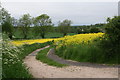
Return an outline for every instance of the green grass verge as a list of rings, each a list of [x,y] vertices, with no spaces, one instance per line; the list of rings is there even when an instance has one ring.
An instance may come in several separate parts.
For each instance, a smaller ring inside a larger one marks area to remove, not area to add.
[[[36,59],[41,61],[42,62],[52,66],[61,67],[67,66],[68,65],[57,63],[59,62],[54,61],[51,59],[50,59],[46,56],[48,52],[52,47],[48,47],[50,48],[47,48],[41,51],[36,55]]]
[[[8,47],[9,48],[5,47],[6,48],[10,51],[5,51],[7,50],[5,48],[3,52],[4,54],[5,52],[4,56],[3,54],[3,59],[6,59],[11,60],[12,58],[10,58],[8,54],[5,54],[8,53],[10,53],[14,55],[15,54],[17,54],[17,57],[15,58],[13,58],[15,60],[13,61],[17,63],[13,64],[9,63],[7,65],[3,63],[7,61],[3,61],[2,68],[2,75],[3,79],[10,78],[32,78],[32,76],[28,71],[26,68],[26,67],[23,63],[23,59],[29,54],[35,50],[39,48],[41,48],[51,44],[51,42],[46,42],[48,43],[42,43],[44,44],[37,43],[29,45],[28,44],[21,46],[23,47],[18,47],[17,50],[21,51],[19,52],[14,52],[17,51],[13,48],[11,49]],[[17,61],[17,58],[20,60],[21,61]]]
[[[26,67],[21,60],[20,62],[18,62],[15,64],[10,64],[8,67],[7,65],[3,65],[2,70],[2,76],[3,80],[9,78],[32,78],[32,76],[28,71],[26,68]]]
[[[19,54],[19,58],[24,59],[25,57],[26,56],[32,52],[37,49],[42,48],[48,45],[52,44],[52,42],[47,42],[45,43],[38,43],[30,44],[26,44],[21,47],[24,49],[21,50],[21,54]]]
[[[65,59],[67,59],[74,60],[80,62],[88,62],[100,64],[105,64],[109,65],[118,64],[118,60],[117,56],[116,56],[109,58],[109,56],[106,56],[109,54],[106,54],[104,50],[98,45],[100,45],[98,40],[97,42],[95,42],[91,44],[88,45],[86,44],[87,45],[83,44],[74,45],[70,46],[72,45],[66,46],[61,46],[60,48],[56,49],[56,53],[55,51],[56,55],[59,55],[57,56],[61,57]]]

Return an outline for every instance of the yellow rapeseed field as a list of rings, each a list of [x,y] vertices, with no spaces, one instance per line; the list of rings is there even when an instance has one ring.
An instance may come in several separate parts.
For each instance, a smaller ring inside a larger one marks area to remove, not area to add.
[[[56,42],[56,43],[60,41],[60,40],[64,41],[65,44],[75,44],[86,43],[86,44],[90,42],[93,42],[91,41],[99,37],[103,37],[101,36],[105,33],[91,33],[89,34],[80,34],[72,36],[66,36],[62,38],[60,38],[54,41]]]
[[[56,46],[57,45],[63,45],[58,43],[60,43],[61,40],[63,44],[64,45],[74,44],[87,43],[85,44],[92,42],[92,40],[93,40],[98,37],[100,37],[105,33],[91,33],[89,34],[79,34],[71,36],[66,36],[61,38],[57,38],[53,39],[55,38],[51,39],[42,39],[28,40],[24,40],[16,41],[12,41],[13,44],[19,46],[19,45],[28,44],[39,43],[43,43],[54,40]]]
[[[22,40],[12,41],[12,44],[17,45],[15,46],[19,46],[21,45],[28,44],[39,43],[43,43],[54,40],[52,39],[36,39],[32,40]]]

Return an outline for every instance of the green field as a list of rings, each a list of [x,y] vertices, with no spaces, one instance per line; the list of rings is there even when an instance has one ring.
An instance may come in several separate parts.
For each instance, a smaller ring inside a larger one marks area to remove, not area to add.
[[[58,32],[48,32],[47,34],[46,32],[45,38],[56,38],[63,37],[63,34]],[[23,39],[24,35],[23,37],[22,33],[20,29],[16,29],[15,28],[14,32],[13,36],[14,35],[13,39],[19,39],[17,40],[22,39]],[[28,39],[41,39],[41,36],[40,35],[36,35],[33,31],[32,29],[31,29],[28,34],[27,40]],[[77,33],[69,33],[66,35],[75,35]]]

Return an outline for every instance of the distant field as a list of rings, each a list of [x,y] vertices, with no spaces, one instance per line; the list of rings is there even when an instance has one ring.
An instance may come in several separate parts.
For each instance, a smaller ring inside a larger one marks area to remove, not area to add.
[[[46,32],[45,38],[56,38],[63,37],[63,34],[58,32],[48,32],[47,34]],[[29,32],[29,33],[27,37],[27,39],[40,39],[42,37],[40,35],[36,35],[32,30],[30,31]],[[15,29],[14,34],[14,39],[23,39],[24,36],[23,36],[21,31],[19,29]],[[77,33],[69,33],[66,35],[75,35]]]
[[[54,32],[53,34],[52,32],[50,33],[49,31],[48,35],[47,33],[45,37],[48,38],[56,38],[63,37],[63,34],[62,33],[58,33]],[[75,35],[77,33],[69,33],[66,35]]]
[[[30,44],[39,43],[43,43],[54,40],[55,39],[35,39],[31,40],[15,40],[11,42],[13,44],[17,46],[20,46],[26,44]]]

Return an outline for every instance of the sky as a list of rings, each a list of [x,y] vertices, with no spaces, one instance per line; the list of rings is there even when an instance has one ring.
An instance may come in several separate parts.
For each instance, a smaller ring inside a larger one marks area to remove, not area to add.
[[[3,2],[118,2],[120,0],[0,0]]]
[[[108,17],[112,17],[118,15],[118,0],[3,0],[2,3],[2,7],[4,7],[11,15],[12,16],[18,19],[22,15],[28,13],[33,17],[34,17],[38,16],[42,14],[46,14],[50,16],[52,20],[52,21],[56,26],[58,23],[58,21],[63,21],[64,19],[68,19],[72,21],[72,25],[84,25],[100,23],[105,23],[107,18]]]

